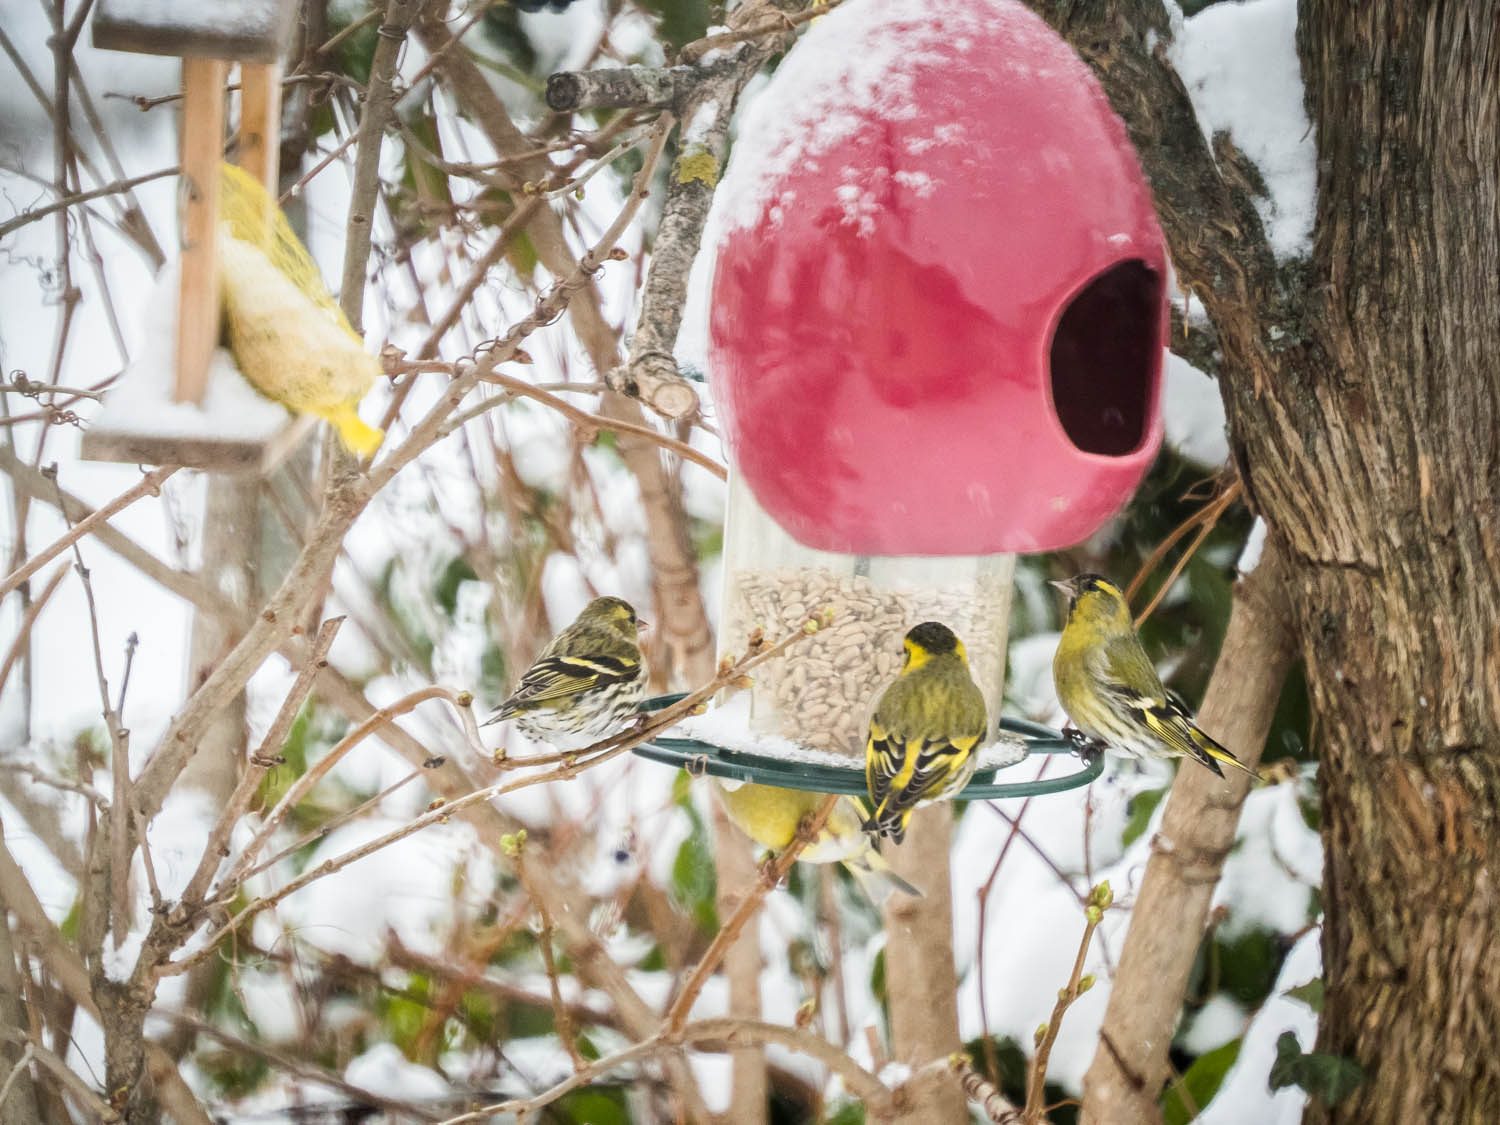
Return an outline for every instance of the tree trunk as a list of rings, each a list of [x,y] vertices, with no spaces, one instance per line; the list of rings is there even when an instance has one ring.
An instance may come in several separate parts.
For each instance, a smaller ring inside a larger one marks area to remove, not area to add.
[[[729,823],[720,801],[712,801],[715,860],[717,876],[717,912],[721,921],[729,919],[758,878],[758,868],[749,840]],[[733,1064],[730,1103],[722,1118],[722,1125],[765,1125],[768,1119],[769,1077],[764,1058],[764,1048],[758,1045],[732,1047],[730,1053]],[[729,949],[722,964],[729,988],[729,1010],[736,1018],[757,1019],[761,1016],[760,980],[764,968],[758,915]]]
[[[1298,645],[1306,665],[1319,746],[1325,856],[1325,962],[1327,993],[1318,1049],[1356,1059],[1366,1082],[1334,1108],[1313,1104],[1311,1120],[1354,1123],[1500,1120],[1500,1061],[1488,1046],[1500,1024],[1500,940],[1496,880],[1500,844],[1500,527],[1494,508],[1500,477],[1500,37],[1500,3],[1302,0],[1297,41],[1318,152],[1318,216],[1311,260],[1278,263],[1269,252],[1255,207],[1256,180],[1226,137],[1204,142],[1185,90],[1166,59],[1172,27],[1159,0],[1116,0],[1108,5],[1032,0],[1096,70],[1145,163],[1179,277],[1203,302],[1217,330],[1234,457],[1252,506],[1264,516],[1284,559]]]
[[[1500,526],[1494,505],[1500,480],[1500,6],[1492,0],[1451,5],[1320,1],[1303,4],[1299,42],[1321,152],[1311,315],[1328,361],[1258,402],[1238,388],[1235,432],[1251,441],[1253,491],[1291,547],[1302,644],[1322,746],[1321,787],[1326,848],[1324,956],[1328,990],[1318,1049],[1355,1058],[1368,1076],[1359,1090],[1332,1109],[1314,1106],[1310,1119],[1353,1123],[1500,1120],[1500,1060],[1489,1047],[1500,1027],[1500,818]]]

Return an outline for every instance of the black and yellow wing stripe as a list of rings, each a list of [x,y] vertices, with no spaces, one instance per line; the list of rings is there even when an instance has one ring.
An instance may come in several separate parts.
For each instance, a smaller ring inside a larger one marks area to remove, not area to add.
[[[578,656],[543,656],[527,672],[514,692],[501,706],[495,718],[501,719],[571,699],[583,692],[633,680],[639,675],[641,668],[640,660],[604,655]]]
[[[866,781],[874,810],[865,824],[866,830],[902,841],[909,815],[921,802],[939,796],[954,782],[955,774],[969,759],[981,736],[944,738],[904,737],[885,730],[878,721],[872,721],[866,752]]]

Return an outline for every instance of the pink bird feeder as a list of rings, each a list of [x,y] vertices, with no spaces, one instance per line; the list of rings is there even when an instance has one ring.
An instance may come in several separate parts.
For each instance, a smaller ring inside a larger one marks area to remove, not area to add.
[[[726,204],[712,295],[711,380],[736,467],[768,514],[800,543],[823,550],[864,555],[963,555],[1054,550],[1086,539],[1126,502],[1161,444],[1159,389],[1167,319],[1165,253],[1147,185],[1122,125],[1087,66],[1034,13],[1008,0],[955,5],[866,0],[849,5],[843,54],[814,62],[840,73],[776,75],[801,102],[791,115],[752,111],[732,157],[731,180],[744,160],[758,165]],[[791,69],[815,43],[811,33],[784,64]]]
[[[726,532],[721,648],[739,652],[755,628],[777,636],[825,606],[834,619],[780,664],[767,663],[713,729],[845,755],[860,754],[871,704],[901,667],[903,632],[924,619],[946,622],[961,637],[990,710],[992,740],[1005,753],[999,723],[1015,553],[1053,550],[1083,541],[1123,506],[1152,462],[1161,441],[1160,382],[1167,327],[1166,255],[1147,186],[1125,131],[1088,68],[1044,22],[1014,0],[852,0],[816,22],[747,111],[715,207],[717,254],[710,317],[710,379],[733,464]]]

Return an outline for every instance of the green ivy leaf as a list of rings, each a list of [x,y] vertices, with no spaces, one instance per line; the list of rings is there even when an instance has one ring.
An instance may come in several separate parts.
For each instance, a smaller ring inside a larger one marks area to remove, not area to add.
[[[1313,978],[1305,983],[1287,990],[1284,995],[1290,998],[1301,1001],[1315,1012],[1319,1013],[1323,1011],[1325,988],[1324,981],[1320,978]]]
[[[865,1109],[862,1103],[851,1101],[843,1101],[838,1104],[837,1108],[824,1119],[824,1125],[865,1125],[866,1121]]]
[[[1178,1081],[1171,1086],[1163,1096],[1161,1104],[1164,1125],[1187,1125],[1212,1101],[1240,1053],[1242,1040],[1236,1039],[1198,1057]]]
[[[1277,1043],[1277,1058],[1270,1070],[1267,1082],[1273,1091],[1290,1086],[1296,1086],[1331,1107],[1358,1087],[1364,1081],[1364,1072],[1357,1062],[1346,1057],[1320,1052],[1303,1052],[1295,1035],[1289,1031],[1281,1033]]]
[[[450,618],[455,614],[458,592],[463,583],[467,581],[477,581],[477,575],[470,563],[462,556],[455,556],[441,569],[434,587],[433,595],[436,602]]]
[[[623,1091],[617,1088],[612,1089],[595,1086],[573,1092],[558,1101],[554,1107],[558,1119],[582,1125],[629,1125],[630,1118],[626,1110]]]
[[[684,804],[684,809],[691,820],[692,830],[677,851],[672,870],[672,891],[677,902],[690,913],[699,927],[706,933],[711,933],[718,928],[716,905],[716,873],[709,833],[702,818],[691,804]]]
[[[708,0],[640,0],[641,7],[658,18],[658,36],[675,52],[687,43],[704,36],[708,28],[710,12]]]
[[[1122,835],[1122,845],[1127,847],[1140,837],[1146,830],[1156,809],[1167,792],[1166,787],[1141,792],[1131,798],[1128,808],[1129,812],[1127,824]]]

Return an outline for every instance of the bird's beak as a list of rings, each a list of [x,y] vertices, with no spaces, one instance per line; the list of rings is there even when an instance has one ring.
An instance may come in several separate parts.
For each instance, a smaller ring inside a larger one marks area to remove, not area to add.
[[[637,627],[638,635],[645,636],[652,628],[652,623],[643,619],[637,619]]]
[[[1074,592],[1071,580],[1056,580],[1050,581],[1047,584],[1067,595],[1071,596]]]

